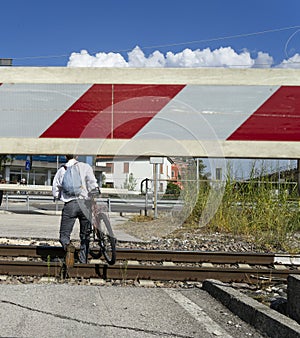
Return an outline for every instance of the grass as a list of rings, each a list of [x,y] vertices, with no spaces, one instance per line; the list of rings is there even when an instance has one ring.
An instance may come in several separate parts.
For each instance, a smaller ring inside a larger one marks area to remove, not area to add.
[[[299,248],[294,246],[292,240],[300,229],[300,210],[299,199],[295,188],[295,184],[285,183],[279,185],[278,182],[272,181],[265,175],[258,178],[253,176],[246,182],[239,182],[232,179],[228,176],[222,190],[222,198],[216,210],[210,214],[210,217],[205,220],[205,226],[208,231],[225,233],[243,236],[250,238],[258,245],[272,251],[282,250],[292,253],[296,253],[300,252]],[[196,203],[190,215],[185,221],[184,226],[189,228],[203,225],[203,214],[207,212],[209,197],[212,193],[212,189],[208,184],[204,185],[200,182],[198,198]]]
[[[143,222],[148,222],[153,220],[154,218],[151,216],[139,215],[135,215],[133,216],[129,219],[133,222],[138,222],[136,223]]]

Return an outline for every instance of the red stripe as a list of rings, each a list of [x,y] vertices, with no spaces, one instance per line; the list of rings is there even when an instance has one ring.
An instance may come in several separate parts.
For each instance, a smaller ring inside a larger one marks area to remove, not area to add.
[[[115,138],[131,138],[159,112],[170,100],[182,90],[184,86],[172,85],[114,85],[114,107],[113,124],[114,122],[113,134],[108,136]]]
[[[229,140],[278,141],[300,141],[300,86],[282,86],[272,96],[249,117],[228,139]]]
[[[40,137],[57,138],[80,138],[85,131],[85,130],[100,112],[107,111],[111,105],[112,92],[111,85],[94,85],[77,100],[70,108],[47,129]],[[111,124],[108,122],[112,119],[108,117],[107,114],[103,114],[102,119],[103,120],[101,124],[97,126],[100,135],[107,135],[111,129]]]
[[[176,95],[185,87],[182,85],[107,85],[95,84],[83,95],[58,119],[39,137],[60,138],[131,138],[147,123]]]

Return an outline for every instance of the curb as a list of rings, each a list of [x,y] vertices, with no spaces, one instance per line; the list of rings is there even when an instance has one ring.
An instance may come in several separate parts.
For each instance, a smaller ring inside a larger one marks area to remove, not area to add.
[[[217,280],[209,279],[204,281],[203,282],[202,289],[206,291],[229,309],[233,313],[262,333],[267,335],[272,338],[300,338],[300,325],[295,321],[257,301],[232,288],[229,285]]]

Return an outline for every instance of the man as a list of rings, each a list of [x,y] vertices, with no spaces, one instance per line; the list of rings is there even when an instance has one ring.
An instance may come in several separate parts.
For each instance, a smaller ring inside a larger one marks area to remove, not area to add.
[[[67,163],[58,169],[53,181],[52,190],[54,200],[59,199],[64,202],[60,226],[60,235],[59,240],[61,244],[66,252],[65,262],[68,267],[72,267],[74,264],[74,254],[75,248],[73,244],[71,243],[70,238],[76,219],[79,218],[80,228],[80,242],[79,261],[82,263],[87,263],[89,247],[91,227],[91,212],[89,194],[92,190],[99,189],[96,178],[90,165],[82,162],[78,162],[76,156],[72,155],[66,155]],[[73,195],[67,193],[64,187],[63,179],[66,171],[75,165],[80,175],[81,181],[80,193]]]

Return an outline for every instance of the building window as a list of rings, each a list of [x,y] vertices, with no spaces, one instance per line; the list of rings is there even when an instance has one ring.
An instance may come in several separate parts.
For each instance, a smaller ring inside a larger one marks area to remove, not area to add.
[[[129,162],[124,162],[123,171],[125,173],[129,173]]]
[[[114,172],[114,163],[106,163],[106,167],[108,168],[107,173],[109,173],[113,174]]]
[[[163,164],[160,164],[160,174],[163,174]]]

